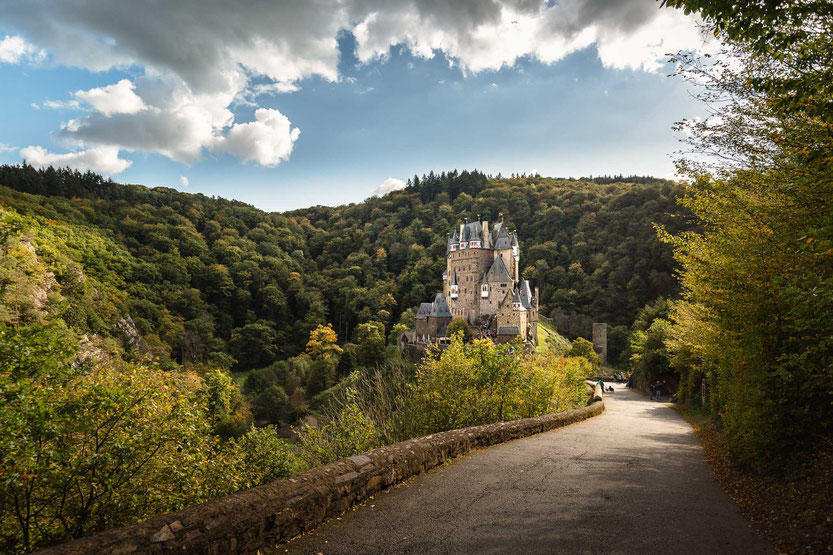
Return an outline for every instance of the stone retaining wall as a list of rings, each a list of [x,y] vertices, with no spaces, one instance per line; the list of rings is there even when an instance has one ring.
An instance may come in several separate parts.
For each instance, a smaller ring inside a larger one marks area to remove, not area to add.
[[[403,480],[431,469],[450,459],[477,448],[484,447],[558,428],[601,414],[605,410],[598,391],[594,391],[594,402],[586,407],[557,414],[448,431],[406,441],[316,468],[294,476],[125,527],[110,530],[40,551],[49,554],[128,553],[163,553],[175,551],[194,553],[253,553],[261,549],[276,546],[365,500],[370,496]]]

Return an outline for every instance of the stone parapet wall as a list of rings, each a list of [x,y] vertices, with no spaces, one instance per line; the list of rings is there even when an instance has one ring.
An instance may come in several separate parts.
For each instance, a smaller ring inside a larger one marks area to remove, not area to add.
[[[406,441],[316,468],[294,476],[217,499],[176,512],[46,549],[40,553],[66,554],[109,553],[113,554],[182,552],[195,553],[252,553],[278,545],[363,501],[372,495],[401,481],[434,468],[446,461],[472,450],[520,438],[572,424],[600,414],[604,411],[604,403],[598,399],[589,406],[557,414],[448,431]]]

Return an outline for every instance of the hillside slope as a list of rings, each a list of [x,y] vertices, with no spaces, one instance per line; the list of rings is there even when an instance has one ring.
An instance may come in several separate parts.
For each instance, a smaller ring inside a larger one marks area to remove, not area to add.
[[[118,323],[130,316],[142,338],[143,349],[172,365],[235,359],[235,369],[257,368],[300,352],[315,325],[331,321],[340,338],[349,340],[360,322],[378,320],[390,327],[440,287],[447,235],[462,217],[481,216],[494,222],[502,212],[509,226],[518,230],[523,256],[523,274],[541,286],[542,313],[553,317],[561,333],[577,336],[591,320],[628,325],[638,309],[648,301],[677,292],[671,250],[656,238],[654,223],[678,232],[691,224],[675,202],[682,189],[669,181],[647,179],[642,183],[604,183],[544,178],[492,179],[474,171],[418,177],[404,190],[343,207],[316,207],[285,213],[267,213],[243,203],[166,189],[117,184],[90,173],[3,165],[0,169],[0,201],[6,220],[24,219],[24,228],[9,228],[12,235],[31,236],[36,249],[57,249],[79,272],[53,271],[58,287],[70,292],[81,273],[91,280],[77,296],[68,295],[64,307],[84,313],[68,322],[78,331],[118,339],[129,353],[133,348]]]

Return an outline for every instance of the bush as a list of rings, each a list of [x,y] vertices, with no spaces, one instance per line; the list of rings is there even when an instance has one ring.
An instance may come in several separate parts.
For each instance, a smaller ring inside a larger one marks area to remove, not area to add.
[[[236,465],[239,469],[238,489],[250,488],[272,482],[281,478],[290,476],[299,471],[299,463],[288,442],[278,436],[275,428],[271,426],[261,428],[252,428],[234,443],[234,447],[237,458]]]
[[[567,351],[566,356],[571,357],[580,357],[585,359],[590,365],[591,374],[595,374],[599,369],[601,365],[601,358],[595,351],[591,342],[579,336],[573,343],[570,349]]]
[[[454,337],[457,333],[462,334],[463,340],[467,342],[473,340],[473,334],[470,328],[464,319],[460,318],[453,318],[447,327],[446,332],[446,336],[450,338]]]

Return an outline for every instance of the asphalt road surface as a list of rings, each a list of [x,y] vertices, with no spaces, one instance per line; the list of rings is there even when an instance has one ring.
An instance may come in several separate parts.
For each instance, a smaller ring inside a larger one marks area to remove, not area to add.
[[[712,478],[701,448],[690,426],[671,408],[616,385],[615,393],[605,395],[606,411],[602,415],[568,427],[473,452],[387,493],[380,493],[360,507],[279,548],[292,553],[756,553],[775,553],[774,548],[750,529],[731,500]]]

